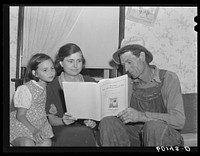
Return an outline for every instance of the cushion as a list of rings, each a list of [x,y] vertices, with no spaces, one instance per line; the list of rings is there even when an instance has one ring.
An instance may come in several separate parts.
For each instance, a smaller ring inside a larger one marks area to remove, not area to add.
[[[197,93],[191,93],[189,94],[182,94],[183,96],[184,108],[186,120],[185,119],[185,124],[182,130],[181,131],[182,135],[184,133],[197,133]]]

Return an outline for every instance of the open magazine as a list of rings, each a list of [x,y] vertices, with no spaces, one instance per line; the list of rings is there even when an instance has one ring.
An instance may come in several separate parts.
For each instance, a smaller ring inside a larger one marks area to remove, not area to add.
[[[74,117],[78,119],[91,119],[99,121],[104,117],[107,116],[114,116],[118,114],[118,113],[128,107],[128,77],[127,75],[123,75],[118,77],[100,80],[98,83],[94,82],[63,82],[63,88],[66,105],[67,111],[69,113]]]

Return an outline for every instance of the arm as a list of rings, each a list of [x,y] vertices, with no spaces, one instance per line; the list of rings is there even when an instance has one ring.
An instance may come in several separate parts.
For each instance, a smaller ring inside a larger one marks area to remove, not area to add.
[[[51,114],[46,115],[48,116],[49,121],[52,126],[67,125],[69,125],[75,122],[76,119],[70,116],[64,114],[62,118],[59,117]]]
[[[163,97],[164,103],[167,109],[167,113],[155,113],[145,112],[145,116],[149,119],[147,120],[161,120],[165,121],[174,128],[176,129],[180,129],[183,128],[185,122],[185,118],[183,102],[182,96],[180,83],[177,75],[174,73],[168,71],[165,75],[165,78],[163,86],[161,91]]]
[[[32,96],[29,90],[26,85],[21,85],[17,90],[14,96],[14,103],[16,108],[17,106],[16,118],[19,122],[23,123],[30,131],[35,139],[36,142],[40,144],[41,143],[44,141],[44,137],[41,131],[32,125],[26,117],[27,111],[31,106]]]
[[[33,134],[37,131],[39,130],[37,129],[27,120],[26,115],[27,109],[25,108],[17,108],[17,112],[16,116],[17,120],[23,123],[31,132]]]
[[[65,103],[64,96],[62,90],[58,81],[58,76],[51,84],[50,82],[46,88],[47,93],[46,102],[46,113],[48,117],[49,122],[52,126],[67,125],[68,125],[74,122],[74,120],[70,118],[66,117],[65,112]]]

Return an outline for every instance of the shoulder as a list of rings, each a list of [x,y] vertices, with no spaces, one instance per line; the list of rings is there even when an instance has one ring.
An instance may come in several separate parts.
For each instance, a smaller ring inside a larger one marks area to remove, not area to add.
[[[171,80],[179,80],[178,75],[174,72],[167,70],[164,77],[166,77],[164,78],[170,81]]]
[[[171,90],[173,87],[175,89],[180,88],[180,81],[177,74],[174,72],[167,70],[164,76],[164,81],[163,88],[166,88],[167,90],[167,88]]]
[[[22,93],[30,93],[28,86],[29,83],[25,83],[27,84],[20,85],[19,88],[18,86],[16,91],[15,94]]]
[[[85,82],[96,82],[96,80],[95,79],[91,77],[86,75],[82,75]]]
[[[48,82],[47,89],[49,88],[53,88],[61,86],[60,85],[58,80],[58,76],[56,76],[53,81],[52,80],[49,84]]]
[[[15,107],[22,107],[29,108],[31,103],[32,97],[31,93],[29,89],[26,84],[19,86],[16,91],[14,95],[14,103]]]

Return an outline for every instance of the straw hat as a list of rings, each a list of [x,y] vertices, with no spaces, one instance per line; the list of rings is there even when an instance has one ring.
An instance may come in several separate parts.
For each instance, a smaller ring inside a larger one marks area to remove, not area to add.
[[[119,56],[124,53],[128,51],[134,51],[135,54],[138,53],[142,52],[141,51],[145,52],[146,56],[146,60],[148,64],[149,63],[153,60],[153,57],[151,53],[143,46],[145,46],[145,42],[142,37],[136,36],[135,36],[128,38],[124,38],[121,43],[120,47],[121,48],[117,50],[113,55],[113,60],[118,64],[120,64]]]

